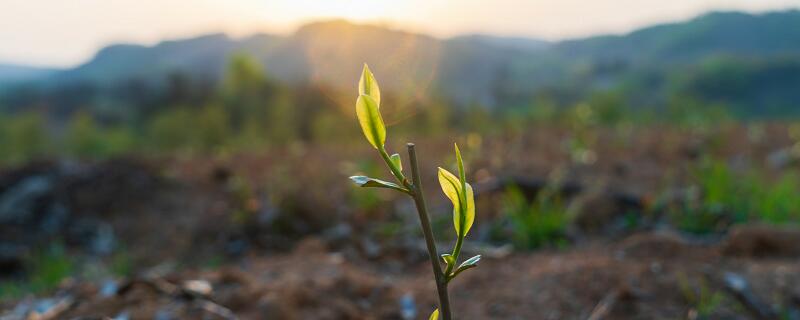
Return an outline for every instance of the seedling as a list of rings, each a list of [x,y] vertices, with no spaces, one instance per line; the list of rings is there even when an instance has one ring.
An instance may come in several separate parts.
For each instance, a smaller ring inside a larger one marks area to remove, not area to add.
[[[407,143],[407,149],[410,163],[411,177],[410,181],[404,174],[401,158],[397,153],[391,155],[385,150],[386,130],[380,111],[381,94],[378,84],[368,66],[365,63],[359,83],[359,95],[356,102],[356,112],[360,125],[367,140],[379,153],[397,182],[391,182],[364,176],[351,176],[351,180],[361,187],[392,189],[410,196],[415,202],[431,263],[439,299],[439,308],[433,311],[429,318],[431,320],[452,320],[447,284],[464,271],[476,267],[481,257],[477,255],[458,264],[463,243],[474,221],[475,209],[473,189],[466,181],[462,157],[457,145],[454,145],[458,168],[458,177],[440,167],[438,171],[438,179],[443,191],[453,204],[453,220],[457,238],[452,253],[439,255],[435,244],[421,182],[414,143]],[[439,261],[440,257],[444,263],[444,271]]]

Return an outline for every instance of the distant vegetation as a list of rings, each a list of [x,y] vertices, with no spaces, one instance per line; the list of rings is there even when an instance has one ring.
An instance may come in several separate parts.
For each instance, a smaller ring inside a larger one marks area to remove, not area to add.
[[[477,107],[504,112],[529,109],[546,102],[560,107],[574,105],[597,93],[611,92],[620,96],[619,102],[634,109],[661,109],[677,97],[695,99],[703,104],[724,105],[735,115],[742,117],[796,115],[800,77],[800,11],[793,10],[755,15],[731,12],[712,13],[684,22],[654,26],[618,36],[601,36],[557,42],[486,36],[466,36],[444,39],[373,26],[355,25],[342,21],[317,22],[304,26],[289,36],[257,35],[241,39],[233,39],[221,34],[164,42],[152,47],[133,45],[113,45],[99,51],[93,59],[73,69],[52,70],[0,67],[0,108],[10,111],[37,109],[46,110],[50,116],[63,120],[78,110],[87,110],[106,121],[133,121],[170,106],[208,104],[228,79],[229,62],[234,56],[247,55],[276,83],[309,99],[319,99],[338,106],[347,106],[347,85],[357,80],[357,71],[363,61],[370,62],[377,73],[397,75],[383,86],[397,99],[396,106],[428,108],[434,102],[458,109]]]
[[[383,57],[373,65],[378,73],[395,75],[383,86],[391,109],[386,110],[387,121],[402,130],[428,135],[454,129],[484,133],[542,122],[617,124],[642,124],[664,121],[695,126],[723,120],[797,116],[800,90],[800,14],[797,10],[756,15],[737,13],[712,13],[686,22],[656,26],[621,36],[603,36],[553,43],[528,39],[466,36],[442,40],[422,35],[338,21],[309,24],[288,37],[262,35],[236,40],[220,34],[162,43],[153,47],[117,45],[102,49],[94,59],[74,69],[58,71],[5,66],[0,69],[0,162],[17,162],[34,157],[62,154],[84,157],[100,157],[129,152],[222,152],[245,148],[281,146],[297,142],[349,141],[358,133],[335,125],[353,116],[346,111],[351,97],[344,85],[354,83],[361,62]]]
[[[685,231],[701,234],[724,231],[732,224],[755,223],[783,224],[800,222],[800,201],[797,201],[797,196],[800,192],[800,184],[797,172],[787,171],[776,179],[767,179],[767,174],[758,169],[736,170],[726,163],[718,160],[705,159],[698,164],[694,171],[695,183],[689,190],[688,201],[671,208],[672,220],[677,227]]]

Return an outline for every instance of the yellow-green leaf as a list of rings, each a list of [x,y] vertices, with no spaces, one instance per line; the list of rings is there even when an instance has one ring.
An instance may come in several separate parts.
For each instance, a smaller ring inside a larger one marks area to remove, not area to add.
[[[442,254],[441,257],[444,262],[448,265],[452,265],[455,264],[455,258],[450,254]]]
[[[438,175],[440,185],[446,196],[450,199],[454,206],[453,213],[454,227],[457,234],[461,236],[466,236],[470,229],[474,221],[475,210],[474,199],[474,194],[471,185],[458,179],[451,173],[443,168],[439,168]],[[467,189],[462,193],[462,185]]]
[[[466,206],[464,214],[463,231],[464,237],[469,232],[474,221],[475,216],[475,212],[474,193],[472,188],[470,184],[466,183],[465,182],[466,190],[465,196],[466,200]],[[461,221],[456,222],[460,223]]]
[[[465,189],[466,182],[464,166],[463,165],[463,160],[458,146],[454,142],[454,146],[456,155],[459,177],[459,182],[462,190]],[[460,200],[462,203],[466,203],[466,196],[463,191],[460,195]]]
[[[361,77],[359,81],[359,95],[367,95],[373,98],[376,103],[378,108],[380,108],[381,96],[379,87],[376,79],[366,63],[364,65]]]
[[[458,179],[451,173],[445,169],[438,167],[438,179],[441,187],[446,196],[450,199],[454,206],[454,209],[457,211],[460,206],[460,183]]]
[[[403,169],[400,155],[397,153],[390,155],[390,159],[395,166],[396,166],[398,170],[402,171],[402,169]]]
[[[356,104],[356,113],[363,132],[365,136],[372,146],[379,150],[385,143],[386,131],[382,117],[378,109],[378,105],[372,97],[363,94],[358,97]]]
[[[429,318],[429,320],[438,320],[439,318],[439,311],[437,307],[431,314]]]

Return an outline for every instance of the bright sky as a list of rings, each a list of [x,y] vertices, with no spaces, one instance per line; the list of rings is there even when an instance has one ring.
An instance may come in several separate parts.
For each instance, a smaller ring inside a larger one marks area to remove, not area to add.
[[[302,23],[325,18],[344,18],[360,22],[375,22],[443,37],[466,33],[482,33],[559,39],[605,33],[619,33],[655,23],[685,19],[710,10],[743,10],[755,12],[788,8],[800,8],[800,0],[403,0],[145,0],[1,0],[0,5],[0,62],[53,66],[71,66],[89,59],[99,48],[110,43],[125,42],[152,44],[162,39],[177,38],[222,31],[237,36],[258,32],[289,33]]]

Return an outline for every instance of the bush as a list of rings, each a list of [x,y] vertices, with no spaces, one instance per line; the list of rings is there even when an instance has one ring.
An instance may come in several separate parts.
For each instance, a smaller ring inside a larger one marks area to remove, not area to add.
[[[192,152],[203,151],[217,151],[228,143],[230,138],[229,121],[228,114],[220,107],[212,105],[198,110],[193,110],[183,107],[175,108],[161,112],[148,124],[147,133],[151,145],[159,150],[166,151]]]
[[[0,118],[0,162],[9,163],[19,163],[31,159],[45,156],[49,153],[51,145],[46,130],[46,118],[40,113],[31,112],[12,116]]]
[[[507,230],[503,233],[509,234],[512,241],[517,248],[526,249],[533,249],[548,246],[563,246],[567,244],[566,231],[571,219],[567,209],[560,197],[547,190],[542,190],[533,201],[529,202],[521,191],[515,187],[507,189],[503,197],[501,210],[503,217],[500,223],[500,229]]]
[[[75,156],[84,157],[95,157],[104,153],[104,143],[102,134],[89,113],[85,112],[77,112],[71,119],[67,132],[65,144],[68,153]]]
[[[765,171],[757,169],[750,169],[743,172],[737,172],[724,162],[707,159],[693,171],[695,181],[689,190],[688,199],[678,206],[670,208],[670,215],[674,224],[682,230],[699,234],[722,231],[731,224],[754,222],[759,222],[776,224],[797,223],[800,216],[800,201],[797,201],[797,196],[800,192],[800,183],[796,172],[787,172],[773,181],[768,178]]]

